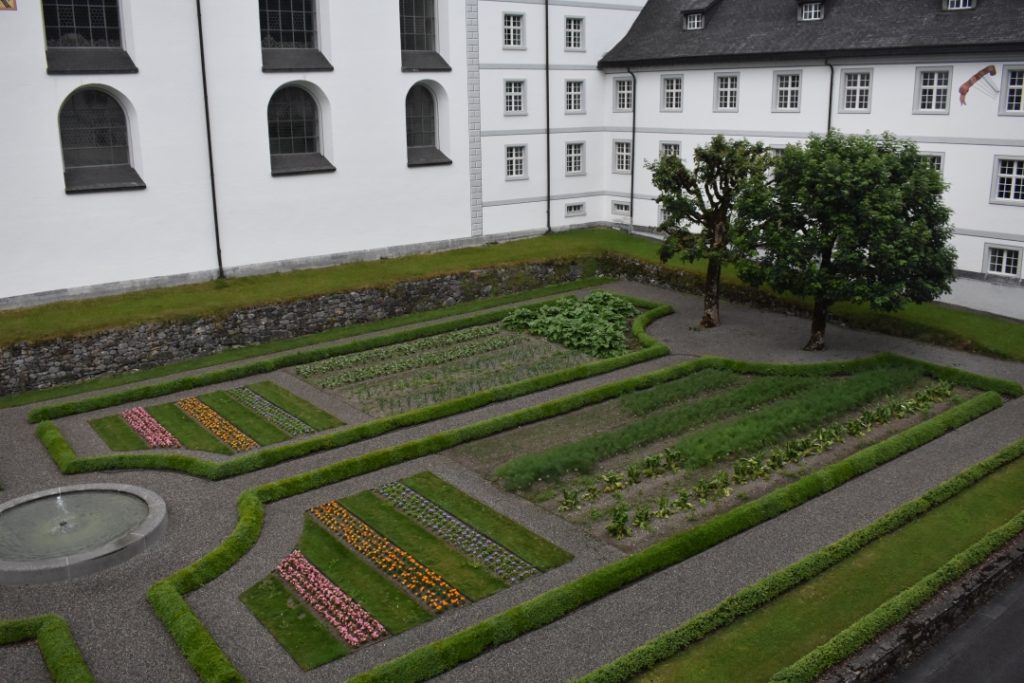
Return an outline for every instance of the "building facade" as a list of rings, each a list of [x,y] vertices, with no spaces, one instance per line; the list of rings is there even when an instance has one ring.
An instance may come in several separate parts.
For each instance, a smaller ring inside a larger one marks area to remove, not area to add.
[[[892,133],[915,140],[946,177],[962,277],[1020,285],[1024,266],[1024,4],[1016,0],[823,0],[403,0],[363,3],[311,0],[156,2],[148,0],[21,0],[11,9],[0,9],[0,88],[5,102],[0,151],[3,250],[0,254],[0,306],[22,305],[87,293],[285,269],[465,244],[598,224],[649,230],[661,221],[646,162],[670,152],[686,158],[715,134],[756,139],[778,148],[832,128],[851,133]]]

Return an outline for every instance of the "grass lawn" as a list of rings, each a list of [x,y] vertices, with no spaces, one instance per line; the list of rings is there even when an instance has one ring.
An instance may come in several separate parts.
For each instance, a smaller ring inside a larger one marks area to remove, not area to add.
[[[338,501],[347,509],[380,534],[416,558],[419,562],[440,574],[445,580],[457,588],[471,600],[480,600],[505,588],[506,584],[497,577],[459,553],[414,521],[377,496],[370,490]]]
[[[92,427],[108,446],[114,451],[128,451],[147,450],[148,446],[144,439],[123,420],[119,414],[90,421]]]
[[[403,480],[404,484],[517,555],[530,564],[544,572],[572,560],[572,555],[534,534],[429,472],[423,472]]]
[[[1017,460],[911,523],[865,547],[851,557],[731,625],[716,632],[636,679],[640,681],[699,681],[706,683],[766,680],[896,594],[908,588],[1021,511],[1024,488],[1024,460]]]
[[[180,441],[185,449],[202,451],[227,455],[232,455],[234,451],[185,414],[175,404],[163,404],[148,408],[149,413]]]
[[[266,381],[248,385],[249,389],[296,417],[317,431],[322,431],[343,425],[343,422],[315,406],[271,382]]]
[[[225,392],[219,391],[201,395],[200,400],[214,410],[240,430],[262,446],[278,443],[287,440],[289,436],[245,406],[237,402]]]

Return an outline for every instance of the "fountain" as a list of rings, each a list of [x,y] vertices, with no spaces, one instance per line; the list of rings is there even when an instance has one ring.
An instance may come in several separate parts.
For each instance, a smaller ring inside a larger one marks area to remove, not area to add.
[[[110,484],[92,484],[41,491],[0,505],[0,585],[15,585],[59,581],[87,575],[121,563],[140,553],[162,535],[166,520],[166,503],[153,492],[134,486]]]

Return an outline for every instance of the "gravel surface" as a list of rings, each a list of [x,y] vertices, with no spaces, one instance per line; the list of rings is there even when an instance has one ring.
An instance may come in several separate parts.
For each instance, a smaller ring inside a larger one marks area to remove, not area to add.
[[[254,681],[336,681],[455,631],[622,556],[620,552],[595,540],[558,517],[494,487],[440,453],[267,506],[266,528],[255,548],[222,576],[187,599],[243,674]],[[700,299],[633,283],[618,283],[610,289],[674,305],[678,313],[653,323],[649,332],[672,347],[673,356],[408,429],[221,482],[211,482],[173,473],[141,471],[61,476],[24,419],[31,406],[0,411],[0,501],[64,483],[114,482],[140,485],[164,496],[169,510],[167,535],[158,545],[117,568],[77,580],[44,586],[0,587],[0,620],[52,612],[66,618],[98,681],[149,681],[195,681],[195,676],[145,601],[149,585],[209,552],[236,526],[236,498],[245,488],[596,386],[704,355],[782,362],[813,362],[860,357],[886,351],[1024,382],[1024,366],[880,335],[829,327],[826,352],[811,354],[799,351],[809,333],[809,321],[725,304],[722,311],[723,328],[695,331],[701,308]],[[427,468],[575,555],[574,561],[467,606],[305,675],[236,599],[239,593],[265,575],[296,544],[305,508],[390,481]],[[679,565],[633,585],[442,676],[449,681],[557,681],[581,674],[614,658],[769,573],[867,523],[967,466],[1024,435],[1024,401],[1014,401],[960,430]],[[48,681],[34,647],[0,647],[0,680]],[[109,410],[65,420],[77,446],[87,444],[81,424]],[[211,391],[257,380],[249,379],[203,389]]]

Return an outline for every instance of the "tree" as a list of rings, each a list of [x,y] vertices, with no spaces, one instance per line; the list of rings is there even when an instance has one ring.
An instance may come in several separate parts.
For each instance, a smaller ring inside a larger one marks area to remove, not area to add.
[[[647,163],[647,168],[653,172],[653,183],[660,193],[658,199],[666,218],[658,228],[668,236],[659,251],[664,262],[679,253],[687,262],[707,258],[702,326],[708,328],[720,325],[719,298],[722,263],[732,260],[731,242],[735,212],[734,206],[738,190],[749,177],[763,177],[770,163],[765,146],[744,140],[730,142],[718,134],[706,146],[695,148],[692,171],[675,155],[665,155],[656,162]],[[691,226],[700,230],[693,233]]]
[[[766,283],[777,291],[814,297],[811,336],[804,350],[823,350],[829,306],[842,301],[865,303],[875,310],[892,311],[909,302],[927,302],[948,291],[954,276],[955,252],[947,243],[952,233],[949,223],[950,211],[941,201],[945,186],[939,172],[919,156],[915,144],[886,134],[881,137],[845,135],[833,132],[824,137],[813,135],[805,145],[789,145],[775,162],[770,177],[752,178],[739,201],[741,249],[748,258],[738,266],[742,278],[755,285]]]

